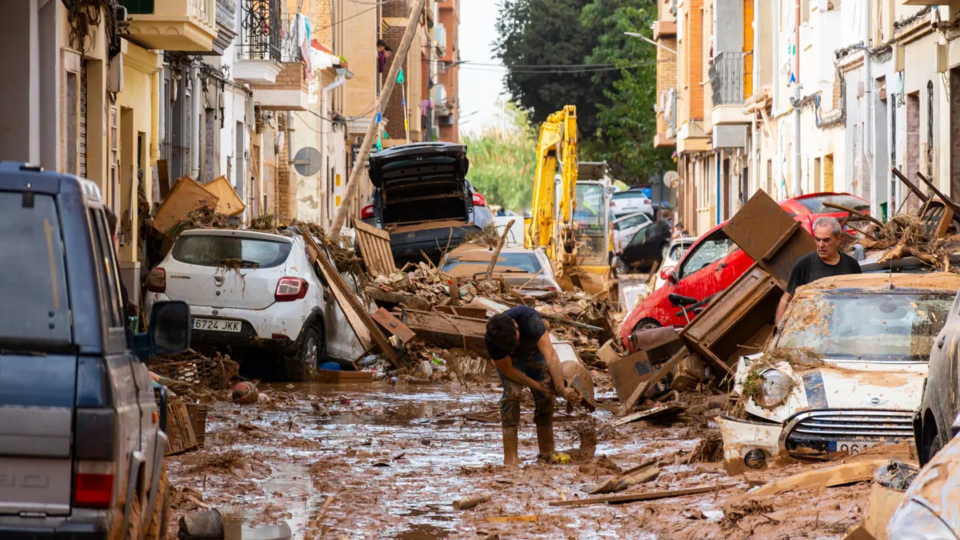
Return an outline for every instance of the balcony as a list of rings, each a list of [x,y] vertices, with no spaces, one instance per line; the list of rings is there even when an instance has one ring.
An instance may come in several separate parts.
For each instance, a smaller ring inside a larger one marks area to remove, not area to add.
[[[711,116],[712,125],[730,125],[751,123],[751,117],[742,113],[744,101],[744,85],[743,54],[739,52],[721,52],[714,58],[709,70],[709,76],[713,94],[713,108]]]
[[[216,20],[217,9],[216,0],[121,0],[121,4],[127,8],[130,21],[127,39],[147,49],[192,52],[212,52],[214,48],[214,41],[219,32]]]
[[[253,100],[265,110],[296,111],[305,111],[309,109],[309,84],[307,80],[303,63],[299,60],[291,62],[283,62],[283,68],[277,76],[274,85],[251,85],[253,92]]]
[[[235,79],[253,85],[275,85],[278,76],[284,68],[282,61],[282,26],[281,5],[279,1],[259,0],[243,0],[243,9],[240,33],[241,41],[238,47],[238,58],[234,65],[232,74]]]
[[[675,20],[662,20],[654,22],[653,28],[653,40],[659,40],[663,38],[672,37],[676,36],[677,32],[677,24]]]

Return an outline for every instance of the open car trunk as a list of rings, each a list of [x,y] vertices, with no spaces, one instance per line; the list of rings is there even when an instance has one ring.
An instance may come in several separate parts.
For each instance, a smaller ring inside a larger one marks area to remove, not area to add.
[[[467,222],[470,217],[471,202],[465,179],[468,166],[465,146],[442,143],[425,143],[391,148],[370,157],[370,177],[372,182],[380,191],[377,210],[380,214],[384,228],[393,228],[438,221],[451,222]]]

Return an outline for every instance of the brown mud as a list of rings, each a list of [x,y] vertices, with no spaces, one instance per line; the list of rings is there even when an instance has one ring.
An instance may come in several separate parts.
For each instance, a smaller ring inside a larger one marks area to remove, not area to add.
[[[848,529],[861,521],[870,489],[868,484],[787,493],[746,503],[742,497],[750,486],[826,464],[793,466],[731,477],[715,459],[700,441],[715,438],[717,427],[707,414],[682,416],[672,424],[637,422],[613,428],[606,425],[615,417],[602,408],[592,415],[597,422],[596,456],[588,461],[563,466],[535,462],[537,448],[531,403],[525,403],[520,445],[521,469],[503,469],[498,408],[499,385],[490,382],[466,387],[455,384],[432,386],[261,384],[260,391],[271,399],[245,407],[222,401],[210,405],[205,449],[167,459],[175,503],[169,525],[174,538],[176,520],[183,514],[208,507],[241,512],[250,525],[289,522],[297,538],[384,538],[407,539],[484,538],[497,533],[502,538],[772,538],[842,538]],[[735,483],[731,489],[688,497],[618,505],[551,507],[548,502],[583,498],[603,478],[653,459],[659,460],[660,477],[617,494]],[[565,415],[558,406],[555,425],[557,451],[571,452],[579,448],[584,414]],[[464,512],[452,509],[455,500],[491,493],[492,499]],[[597,394],[612,408],[615,395],[607,389]],[[532,515],[524,521],[493,521],[489,519]]]

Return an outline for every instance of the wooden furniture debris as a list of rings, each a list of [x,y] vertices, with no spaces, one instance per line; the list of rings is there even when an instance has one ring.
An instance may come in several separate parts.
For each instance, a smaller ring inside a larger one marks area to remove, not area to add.
[[[783,292],[777,280],[755,263],[729,287],[711,300],[703,312],[681,331],[680,335],[687,347],[715,369],[715,377],[734,376],[730,367],[743,355],[757,353],[772,334],[775,313]]]
[[[775,480],[753,490],[745,495],[749,498],[770,495],[777,495],[788,491],[839,486],[864,481],[871,480],[879,467],[889,461],[888,457],[849,462],[831,467],[802,472],[788,477]]]
[[[386,291],[378,287],[368,286],[364,290],[367,297],[378,302],[400,305],[413,309],[428,311],[432,308],[430,302],[410,293],[404,292]]]
[[[621,358],[620,352],[619,354],[614,343],[616,338],[609,340],[599,348],[596,354],[596,358],[602,363],[609,366],[613,362]]]
[[[851,218],[855,218],[855,221],[868,221],[882,228],[883,227],[883,223],[871,216],[858,211],[855,209],[844,206],[836,203],[824,202],[822,206],[844,212],[848,214],[840,225],[846,225]]]
[[[598,494],[619,492],[638,484],[650,481],[658,477],[660,471],[658,466],[660,459],[654,458],[645,462],[618,475],[609,478],[599,483],[588,492],[593,495]]]
[[[960,205],[958,205],[951,199],[944,194],[928,179],[918,171],[917,175],[940,200],[951,212],[951,218],[956,219],[960,224]],[[934,200],[935,199],[931,198],[926,201],[927,209]]]
[[[401,313],[400,319],[425,342],[444,348],[461,348],[473,350],[486,354],[486,345],[484,339],[486,331],[486,319],[476,319],[436,312],[405,309]]]
[[[203,448],[205,441],[205,434],[208,411],[208,404],[196,403],[186,403],[188,413],[194,432],[198,448]]]
[[[441,312],[450,315],[454,315],[467,318],[486,319],[486,309],[474,307],[448,306],[433,306],[433,311]]]
[[[358,245],[369,274],[374,278],[381,276],[389,276],[397,271],[391,247],[389,233],[381,229],[372,226],[360,220],[354,219],[353,223]]]
[[[394,349],[375,321],[358,300],[329,259],[325,256],[319,256],[317,260],[318,266],[326,282],[330,287],[338,304],[343,312],[348,322],[359,338],[364,349],[369,349],[375,343],[388,358],[394,366],[400,367],[400,361]],[[306,243],[322,254],[326,253],[316,242],[309,233],[302,233]],[[364,339],[360,334],[369,335],[373,342]]]
[[[538,522],[538,515],[522,515],[520,516],[514,516],[492,517],[485,518],[485,522],[498,523],[525,522]]]
[[[655,369],[650,362],[646,352],[641,351],[618,359],[608,364],[608,370],[610,374],[619,400],[623,403],[632,395],[634,391],[653,375]]]
[[[324,384],[368,384],[373,382],[373,372],[365,371],[345,371],[323,370],[317,370],[317,382]]]
[[[192,212],[201,208],[207,208],[212,211],[217,207],[218,197],[206,189],[200,184],[188,177],[180,178],[158,210],[154,219],[153,226],[161,234],[165,233]]]
[[[202,186],[219,199],[214,212],[228,216],[237,216],[243,213],[246,206],[233,187],[223,175]]]
[[[666,405],[659,405],[643,411],[636,412],[613,421],[610,425],[615,427],[641,420],[647,420],[679,413],[685,410],[684,406],[677,404],[668,404]]]
[[[415,333],[392,314],[382,307],[371,315],[384,329],[393,335],[397,336],[404,344],[416,337]]]
[[[549,506],[562,507],[584,506],[596,504],[619,503],[626,503],[661,499],[686,496],[724,490],[736,487],[738,483],[728,483],[726,484],[720,484],[675,490],[659,491],[595,497],[562,501],[550,501]]]
[[[197,440],[186,404],[180,398],[171,398],[167,405],[167,431],[168,439],[165,451],[166,456],[179,454],[197,447]]]
[[[617,412],[618,417],[626,415],[641,398],[645,396],[649,396],[655,385],[676,367],[683,359],[687,355],[694,354],[686,347],[682,347],[679,351],[672,356],[668,361],[661,365],[651,377],[645,379],[644,383],[636,388],[621,405]]]
[[[895,167],[892,167],[891,170],[895,176],[901,180],[910,190],[914,194],[919,198],[922,203],[926,203],[928,201],[928,197],[921,191],[919,190],[918,186],[914,184]],[[904,197],[904,202],[906,201],[907,197]]]
[[[816,249],[816,243],[812,236],[803,229],[800,222],[795,220],[761,189],[735,214],[723,228],[724,232],[748,255],[762,268],[776,280],[782,289],[786,288],[790,274],[797,260]]]
[[[925,233],[928,238],[946,238],[950,224],[956,215],[953,210],[949,207],[940,199],[930,199],[926,204],[925,212],[922,217],[925,225]]]
[[[154,179],[158,187],[159,193],[159,201],[164,201],[169,194],[170,190],[169,173],[168,162],[164,159],[159,159],[157,162],[157,178]]]

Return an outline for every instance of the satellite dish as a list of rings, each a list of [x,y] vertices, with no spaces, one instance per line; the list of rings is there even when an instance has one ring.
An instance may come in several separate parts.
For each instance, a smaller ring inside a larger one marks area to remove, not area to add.
[[[310,147],[304,147],[297,152],[293,163],[297,172],[302,176],[312,176],[318,173],[322,165],[322,160],[320,152],[316,148]]]
[[[663,180],[663,184],[668,188],[674,187],[679,179],[679,174],[675,171],[669,171],[664,173]]]

